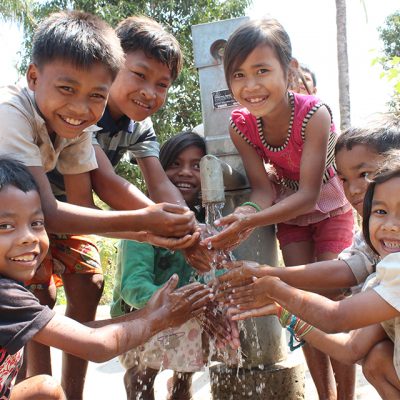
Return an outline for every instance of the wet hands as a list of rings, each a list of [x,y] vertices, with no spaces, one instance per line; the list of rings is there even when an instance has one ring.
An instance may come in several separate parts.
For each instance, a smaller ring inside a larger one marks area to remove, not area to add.
[[[248,238],[254,229],[250,222],[249,217],[250,215],[255,214],[256,210],[252,207],[246,206],[235,208],[235,212],[214,222],[217,227],[225,227],[222,231],[215,235],[203,240],[201,243],[209,248],[231,250],[238,246],[240,243]]]
[[[193,212],[186,207],[167,203],[158,203],[136,211],[140,214],[143,214],[143,227],[139,230],[144,230],[152,234],[164,237],[168,237],[181,238],[188,234],[193,233],[196,229],[196,221]]]
[[[258,278],[262,276],[260,269],[260,264],[252,261],[240,261],[226,262],[222,264],[222,267],[230,270],[217,278],[213,284],[216,292],[216,300],[225,303],[230,303],[230,296],[234,290],[234,289],[252,284],[255,278]]]
[[[143,241],[151,244],[155,246],[166,248],[170,250],[180,250],[192,247],[194,245],[198,242],[200,237],[200,233],[196,231],[192,234],[185,235],[184,237],[180,238],[165,237],[157,235],[147,232],[143,232]]]
[[[212,290],[208,287],[199,283],[192,283],[175,290],[179,279],[175,273],[162,288],[155,292],[146,305],[146,309],[156,318],[162,329],[179,326],[190,319],[197,316],[205,311],[205,306],[213,299]]]
[[[269,286],[270,282],[274,280],[279,280],[279,278],[268,276],[262,278],[252,277],[252,283],[239,287],[233,288],[230,293],[227,297],[230,305],[234,305],[238,308],[242,310],[262,307],[273,302],[273,300],[268,296]]]
[[[231,349],[236,349],[240,347],[239,330],[237,324],[237,322],[230,319],[227,314],[227,309],[220,306],[214,301],[208,304],[204,314],[201,314],[198,319],[202,327],[209,337],[215,340],[215,343],[218,349],[222,349],[229,345]]]
[[[213,266],[220,266],[223,261],[227,259],[227,256],[223,252],[208,248],[201,244],[199,240],[196,240],[192,246],[185,248],[183,253],[188,264],[189,264],[201,274],[210,271]],[[206,226],[203,224],[199,224],[198,229],[200,233],[200,237],[204,237],[206,234]]]

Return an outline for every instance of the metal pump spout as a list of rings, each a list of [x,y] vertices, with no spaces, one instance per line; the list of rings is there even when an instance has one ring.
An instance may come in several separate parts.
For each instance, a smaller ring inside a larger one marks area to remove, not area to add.
[[[225,203],[225,190],[234,190],[243,187],[246,183],[246,179],[242,174],[235,170],[228,164],[224,162],[212,155],[205,155],[200,162],[200,173],[202,193],[202,202],[203,206],[210,203]]]

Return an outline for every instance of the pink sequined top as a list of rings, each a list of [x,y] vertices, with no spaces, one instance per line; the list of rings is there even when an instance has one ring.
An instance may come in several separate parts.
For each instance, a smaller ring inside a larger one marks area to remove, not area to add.
[[[283,145],[276,147],[269,145],[265,139],[263,132],[262,119],[255,117],[245,108],[232,111],[230,123],[234,131],[253,147],[264,162],[273,165],[275,172],[274,182],[277,189],[276,203],[292,194],[298,189],[299,185],[301,160],[305,137],[305,131],[309,120],[320,107],[325,106],[331,112],[328,106],[314,96],[300,94],[289,92],[289,98],[291,106],[291,115],[287,137]],[[324,219],[344,213],[352,208],[345,197],[342,184],[336,173],[334,149],[337,137],[333,123],[331,123],[330,134],[328,144],[326,164],[320,195],[313,211],[285,222],[291,224],[303,226],[318,222]]]

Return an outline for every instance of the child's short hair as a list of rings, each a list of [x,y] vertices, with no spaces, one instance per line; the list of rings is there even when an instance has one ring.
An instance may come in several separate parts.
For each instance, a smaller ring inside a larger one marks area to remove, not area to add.
[[[191,146],[195,146],[199,148],[206,154],[206,147],[204,138],[194,132],[190,131],[184,131],[172,137],[165,142],[161,148],[159,156],[160,162],[165,171],[179,155],[183,151],[187,148]]]
[[[0,157],[0,191],[4,188],[8,186],[13,186],[25,193],[31,191],[35,191],[39,192],[38,187],[33,177],[27,168],[21,162],[8,158]]]
[[[382,114],[373,120],[369,121],[366,125],[358,127],[352,127],[343,132],[338,138],[335,148],[335,153],[338,153],[341,149],[351,150],[356,145],[363,145],[368,146],[375,152],[379,154],[384,153],[392,149],[400,149],[400,118],[394,114],[390,113]]]
[[[116,31],[121,43],[122,48],[125,54],[140,50],[144,52],[149,58],[153,58],[158,61],[167,66],[171,72],[171,78],[173,82],[178,76],[182,68],[182,54],[179,43],[173,35],[165,30],[157,21],[145,16],[133,16],[125,19],[118,24]]]
[[[362,222],[363,233],[367,244],[377,253],[376,249],[372,246],[369,230],[369,222],[371,214],[372,207],[372,203],[376,186],[385,182],[393,178],[400,177],[400,150],[391,150],[385,157],[384,161],[379,166],[378,171],[371,182],[368,187],[364,198],[363,209],[363,224]]]
[[[93,64],[98,63],[102,64],[109,69],[114,79],[119,70],[123,64],[124,58],[123,52],[117,36],[112,28],[103,20],[89,13],[77,11],[64,11],[62,12],[54,13],[40,23],[35,32],[33,40],[32,58],[32,62],[40,68],[50,62],[57,60],[62,60],[80,68],[89,69]]]
[[[290,63],[292,59],[292,50],[290,38],[281,24],[275,19],[270,19],[250,20],[237,28],[232,34],[228,40],[227,44],[224,51],[224,69],[226,81],[229,89],[231,89],[231,79],[233,74],[246,59],[249,55],[256,47],[264,45],[270,46],[276,55],[284,72],[288,73],[290,67]]]

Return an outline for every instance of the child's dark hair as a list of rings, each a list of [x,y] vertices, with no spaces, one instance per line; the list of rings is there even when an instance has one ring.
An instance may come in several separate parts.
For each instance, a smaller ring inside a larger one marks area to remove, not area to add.
[[[0,191],[4,188],[8,186],[13,186],[20,190],[24,192],[35,191],[39,192],[38,187],[33,177],[27,168],[21,162],[8,158],[0,157]]]
[[[400,118],[394,114],[389,113],[385,114],[381,114],[373,120],[369,121],[366,125],[358,127],[352,127],[343,132],[338,138],[335,148],[335,153],[337,153],[343,149],[350,150],[357,145],[364,145],[369,147],[373,151],[379,154],[384,153],[392,149],[400,149]]]
[[[92,14],[78,11],[65,11],[54,13],[40,23],[35,32],[33,40],[32,58],[32,62],[40,68],[50,62],[57,60],[61,60],[80,68],[88,69],[96,63],[104,65],[110,72],[114,80],[114,78],[123,64],[124,58],[123,52],[117,36],[112,28],[104,21]]]
[[[173,82],[178,76],[182,67],[182,54],[179,43],[173,35],[165,30],[159,23],[152,19],[145,16],[133,16],[125,19],[118,24],[116,31],[121,43],[122,48],[125,54],[139,50],[143,51],[145,55],[158,61],[167,66],[171,73],[171,78]]]
[[[371,242],[370,234],[369,229],[369,224],[371,213],[372,207],[372,203],[376,186],[380,184],[384,183],[394,178],[400,177],[400,151],[391,151],[385,158],[382,164],[380,165],[377,173],[371,182],[368,187],[364,198],[363,209],[363,221],[362,225],[364,237],[367,244],[378,254],[376,250],[373,246]]]
[[[184,131],[172,137],[165,142],[161,147],[159,156],[160,162],[165,171],[176,159],[182,151],[191,146],[195,146],[199,148],[206,154],[206,149],[205,142],[204,138],[197,134],[191,131]]]
[[[290,39],[287,33],[281,24],[276,19],[261,19],[259,20],[250,20],[239,27],[229,38],[224,51],[224,69],[227,85],[231,90],[231,81],[233,73],[240,67],[249,55],[256,47],[264,45],[270,46],[275,53],[280,63],[283,70],[287,75],[290,68],[290,63],[292,59],[292,49]]]

